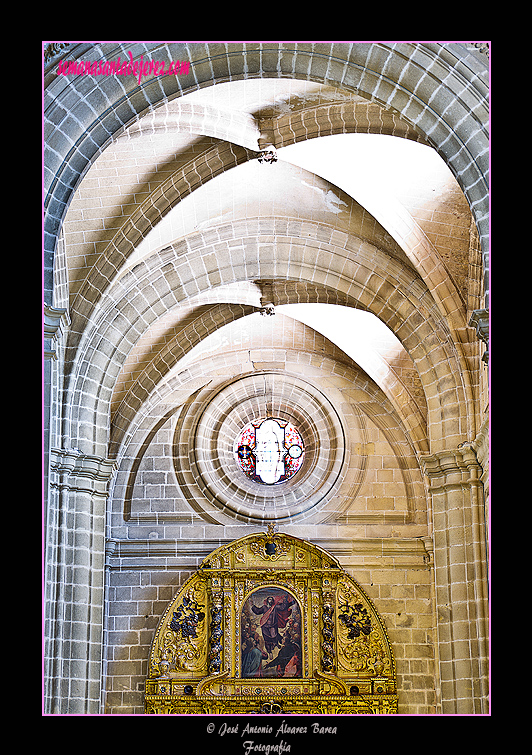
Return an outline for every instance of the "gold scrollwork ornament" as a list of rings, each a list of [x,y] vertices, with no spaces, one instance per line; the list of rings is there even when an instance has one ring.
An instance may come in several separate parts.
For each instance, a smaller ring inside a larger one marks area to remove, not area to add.
[[[268,705],[280,705],[283,713],[366,713],[397,712],[394,656],[384,625],[370,599],[331,556],[309,543],[285,534],[276,534],[271,527],[267,536],[248,535],[214,552],[186,582],[164,612],[154,638],[146,682],[145,709],[147,713],[186,713],[209,714],[262,712],[281,712]],[[244,632],[243,613],[250,599],[258,610],[253,612],[252,631]],[[284,600],[289,593],[292,623],[286,623]]]
[[[177,670],[194,671],[205,665],[207,651],[206,644],[206,614],[205,610],[206,600],[205,590],[201,587],[193,586],[184,595],[180,605],[176,609],[164,635],[161,652],[161,661],[166,660]]]
[[[292,547],[291,543],[280,535],[275,533],[275,529],[273,524],[269,524],[267,534],[256,537],[249,547],[251,552],[256,556],[268,561],[276,561],[289,553]]]
[[[344,670],[381,675],[391,671],[391,664],[385,649],[385,641],[381,634],[380,627],[363,599],[349,586],[344,583],[340,585],[339,594],[338,621],[339,663]]]

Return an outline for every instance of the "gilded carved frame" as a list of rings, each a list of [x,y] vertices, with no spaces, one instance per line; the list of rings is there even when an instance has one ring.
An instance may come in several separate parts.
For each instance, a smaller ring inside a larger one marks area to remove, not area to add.
[[[250,535],[215,550],[181,588],[162,616],[151,647],[145,697],[145,712],[151,714],[212,714],[273,712],[346,714],[397,713],[396,669],[394,656],[385,626],[368,596],[331,555],[317,546],[287,534],[277,533],[270,527],[267,534]]]

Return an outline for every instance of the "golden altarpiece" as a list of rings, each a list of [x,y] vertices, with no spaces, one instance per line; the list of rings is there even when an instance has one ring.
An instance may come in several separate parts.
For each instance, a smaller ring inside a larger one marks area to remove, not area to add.
[[[331,555],[311,543],[283,533],[274,533],[272,526],[267,533],[248,535],[214,551],[185,583],[165,611],[156,630],[150,654],[144,707],[147,714],[234,714],[238,713],[331,714],[388,714],[397,712],[396,668],[392,649],[383,623],[368,596]]]

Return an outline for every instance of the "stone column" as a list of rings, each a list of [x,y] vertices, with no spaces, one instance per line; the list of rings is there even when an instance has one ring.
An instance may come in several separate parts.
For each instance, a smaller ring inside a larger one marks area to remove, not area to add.
[[[432,499],[435,583],[442,714],[480,714],[488,712],[488,597],[486,528],[481,467],[472,444],[462,444],[458,448],[423,457],[425,472],[429,480]]]
[[[58,352],[62,349],[61,345],[65,331],[70,323],[69,315],[65,309],[44,305],[43,344],[43,468],[45,500],[47,500],[50,438],[53,436],[52,417],[56,413],[52,410],[59,404],[57,395],[60,388],[57,364],[61,362]],[[45,508],[45,526],[46,524],[46,505]]]
[[[45,594],[45,668],[47,712],[59,714],[100,713],[102,657],[102,637],[104,614],[104,577],[106,504],[110,480],[115,466],[114,461],[83,454],[76,450],[52,449],[50,455],[50,495],[46,550],[47,554]]]

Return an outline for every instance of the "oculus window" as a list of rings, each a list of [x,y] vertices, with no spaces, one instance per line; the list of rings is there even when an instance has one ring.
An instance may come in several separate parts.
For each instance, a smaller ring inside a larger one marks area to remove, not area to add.
[[[251,422],[242,429],[235,442],[235,455],[240,469],[252,480],[261,484],[272,485],[283,483],[293,477],[300,470],[304,457],[304,445],[300,434],[294,425],[284,420],[276,418],[266,418],[255,422]]]

